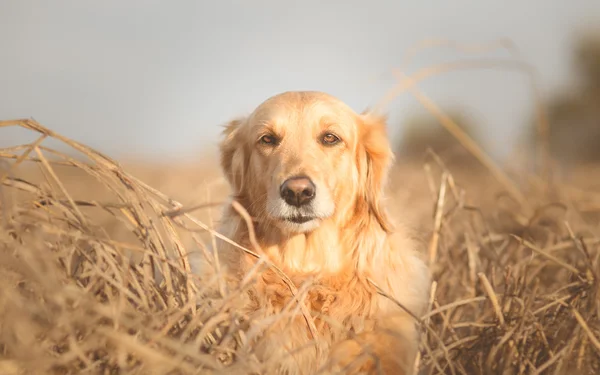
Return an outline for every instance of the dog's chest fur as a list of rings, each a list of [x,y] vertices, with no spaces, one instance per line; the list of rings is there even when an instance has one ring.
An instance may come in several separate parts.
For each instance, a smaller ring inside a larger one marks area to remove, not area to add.
[[[254,287],[250,291],[250,303],[248,307],[248,314],[258,320],[270,321],[272,325],[266,330],[264,338],[257,343],[256,349],[262,358],[279,358],[278,363],[290,373],[296,373],[292,369],[301,363],[308,368],[315,369],[324,363],[316,363],[314,342],[318,341],[321,348],[328,349],[334,343],[347,338],[354,334],[373,329],[373,313],[378,295],[366,280],[361,280],[355,275],[336,275],[312,279],[310,275],[294,276],[292,280],[298,288],[298,297],[313,318],[318,337],[312,337],[306,321],[290,289],[274,271],[268,270],[259,277]],[[272,322],[270,318],[279,315],[281,317]]]
[[[255,286],[250,292],[250,298],[251,302],[248,307],[250,314],[257,313],[262,318],[281,314],[284,325],[294,331],[303,332],[302,336],[310,334],[307,323],[302,314],[297,301],[299,300],[314,320],[316,328],[323,343],[328,346],[332,342],[345,338],[352,334],[372,328],[372,316],[375,305],[376,292],[365,280],[361,280],[355,275],[338,275],[327,277],[313,278],[308,275],[293,277],[292,281],[298,288],[295,299],[290,289],[274,271],[268,270],[260,276]]]

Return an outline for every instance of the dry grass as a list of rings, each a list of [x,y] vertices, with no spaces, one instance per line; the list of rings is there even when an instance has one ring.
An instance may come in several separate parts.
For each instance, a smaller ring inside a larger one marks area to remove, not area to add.
[[[187,252],[198,251],[218,265],[207,245],[219,234],[213,231],[213,208],[228,192],[216,168],[150,168],[135,166],[124,168],[92,149],[56,134],[32,120],[0,121],[0,127],[23,126],[38,137],[33,143],[0,150],[0,374],[190,374],[197,373],[270,374],[278,358],[262,363],[253,356],[252,344],[273,321],[251,321],[235,306],[260,267],[255,268],[238,291],[197,298],[208,285],[197,285],[186,259]],[[598,285],[600,246],[600,186],[589,181],[600,181],[600,167],[573,168],[567,176],[552,176],[546,147],[539,147],[538,174],[510,173],[496,165],[451,119],[416,87],[418,81],[447,70],[504,66],[534,75],[519,61],[474,60],[425,68],[410,76],[397,73],[401,82],[386,99],[409,90],[480,163],[481,169],[448,167],[432,153],[419,165],[398,164],[392,175],[389,206],[394,216],[423,229],[434,278],[429,312],[420,319],[423,333],[421,351],[416,365],[423,374],[595,374],[600,372],[600,329]],[[45,145],[52,139],[71,147],[73,158]],[[547,130],[542,109],[538,108],[541,145],[546,144]],[[445,41],[433,41],[426,45],[448,45],[471,53],[486,47],[466,48]],[[497,44],[512,50],[511,44],[500,40]],[[301,310],[290,305],[287,311]]]
[[[82,145],[57,135],[30,120],[2,122],[1,126],[23,126],[41,135],[37,142],[0,151],[6,167],[0,172],[2,228],[0,243],[0,373],[102,373],[113,374],[269,373],[270,363],[260,363],[253,357],[247,336],[255,336],[268,322],[250,322],[235,309],[236,294],[197,299],[198,293],[184,255],[191,249],[204,249],[212,227],[195,216],[207,207],[187,212],[184,206],[135,178],[111,160]],[[429,254],[435,277],[430,312],[422,318],[423,336],[419,366],[423,374],[491,374],[570,373],[593,374],[600,370],[600,323],[598,316],[597,276],[600,241],[598,236],[600,192],[584,186],[549,186],[532,176],[522,179],[519,188],[529,204],[523,206],[507,195],[495,195],[504,190],[493,178],[463,170],[448,170],[432,155],[421,169],[401,164],[393,173],[390,208],[396,213],[428,229]],[[75,159],[43,146],[46,137],[58,138],[83,156]],[[196,195],[203,189],[186,185],[181,178],[179,195]],[[211,189],[226,194],[220,184]],[[174,172],[161,180],[176,179]],[[414,182],[413,188],[406,187],[406,180]],[[205,204],[212,196],[205,194]]]

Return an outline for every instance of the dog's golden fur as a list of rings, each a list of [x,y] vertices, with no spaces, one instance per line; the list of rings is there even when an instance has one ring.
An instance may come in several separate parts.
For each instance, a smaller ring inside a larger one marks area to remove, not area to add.
[[[385,118],[367,113],[357,114],[340,101],[324,93],[312,92],[287,92],[268,99],[246,118],[234,120],[226,127],[221,145],[221,165],[233,191],[233,198],[245,208],[252,218],[257,241],[264,254],[299,287],[310,279],[304,302],[313,315],[319,334],[319,345],[328,350],[321,360],[308,345],[312,339],[307,324],[298,309],[289,308],[292,294],[279,275],[271,271],[262,273],[249,293],[245,311],[256,319],[272,316],[283,311],[296,312],[291,319],[280,318],[269,330],[275,333],[256,344],[255,352],[262,361],[275,360],[279,374],[309,374],[321,369],[339,371],[396,374],[411,374],[418,345],[418,331],[414,319],[395,302],[420,316],[425,308],[429,285],[429,273],[416,250],[416,243],[404,229],[394,229],[384,210],[382,192],[393,156],[387,139]],[[309,208],[288,206],[278,194],[282,183],[292,176],[305,176],[315,183],[316,194]],[[225,242],[218,242],[218,256],[230,279],[239,280],[256,263],[256,259]],[[231,206],[226,206],[220,233],[251,249],[247,224]],[[392,301],[378,293],[376,285],[397,301]],[[361,361],[352,371],[350,364]],[[301,215],[303,223],[292,218]]]

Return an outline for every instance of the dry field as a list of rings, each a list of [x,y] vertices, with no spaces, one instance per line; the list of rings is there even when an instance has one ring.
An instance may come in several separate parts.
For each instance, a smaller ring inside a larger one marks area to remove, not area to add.
[[[191,251],[208,252],[207,246],[217,234],[212,229],[228,189],[215,164],[206,162],[193,166],[119,164],[80,144],[61,137],[33,121],[0,122],[1,126],[25,127],[40,137],[31,144],[0,150],[0,374],[191,374],[196,373],[269,374],[273,363],[260,363],[253,357],[250,337],[259,337],[268,324],[248,320],[235,309],[235,293],[200,300],[184,255]],[[584,167],[554,174],[550,182],[520,169],[502,171],[515,190],[508,189],[489,170],[472,161],[446,164],[432,154],[413,164],[398,163],[390,181],[388,207],[395,218],[419,230],[434,273],[429,312],[420,319],[423,335],[417,366],[423,374],[600,374],[600,331],[598,285],[600,246],[600,168]],[[50,137],[66,143],[79,157],[73,159],[44,145]]]

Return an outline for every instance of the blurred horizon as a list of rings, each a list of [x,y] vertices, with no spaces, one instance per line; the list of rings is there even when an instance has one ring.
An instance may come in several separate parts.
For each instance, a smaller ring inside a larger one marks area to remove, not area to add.
[[[116,158],[173,159],[214,153],[222,123],[247,113],[266,98],[280,92],[292,90],[320,90],[338,97],[358,112],[376,104],[396,83],[391,72],[401,64],[404,54],[417,43],[431,39],[445,39],[464,44],[485,43],[506,37],[516,45],[522,58],[537,70],[544,99],[570,86],[576,79],[572,63],[572,50],[577,37],[600,22],[600,0],[581,0],[576,3],[536,0],[528,2],[478,3],[463,0],[451,2],[346,1],[287,3],[271,1],[163,2],[156,0],[107,1],[95,4],[61,0],[50,2],[24,0],[0,2],[0,116],[2,120],[33,117],[43,125]],[[418,86],[444,109],[464,111],[479,128],[482,143],[495,158],[506,158],[533,114],[533,98],[526,74],[499,70],[470,70],[434,76]],[[405,121],[422,111],[418,102],[405,92],[387,107],[391,137],[397,144]],[[441,47],[420,52],[404,73],[469,56]],[[2,129],[1,148],[22,141],[22,131]],[[511,57],[505,50],[471,57]]]

